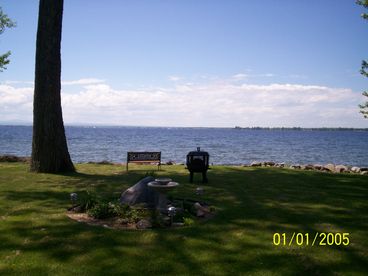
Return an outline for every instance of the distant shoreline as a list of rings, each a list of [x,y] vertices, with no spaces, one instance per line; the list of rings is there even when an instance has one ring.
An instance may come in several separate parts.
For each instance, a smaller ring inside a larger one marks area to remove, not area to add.
[[[235,129],[242,130],[288,130],[307,131],[368,131],[368,128],[355,128],[335,127],[326,127],[314,128],[294,127],[241,127],[237,126],[233,128]]]

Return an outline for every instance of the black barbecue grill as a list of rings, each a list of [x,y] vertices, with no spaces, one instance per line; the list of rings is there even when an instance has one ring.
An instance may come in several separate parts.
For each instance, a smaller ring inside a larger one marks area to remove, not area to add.
[[[207,175],[207,171],[209,167],[209,156],[208,152],[202,151],[201,152],[200,147],[197,147],[197,151],[192,151],[187,154],[187,160],[186,162],[187,168],[190,172],[190,181],[192,184],[193,180],[193,174],[196,173],[202,173],[202,182],[204,183],[208,182]]]

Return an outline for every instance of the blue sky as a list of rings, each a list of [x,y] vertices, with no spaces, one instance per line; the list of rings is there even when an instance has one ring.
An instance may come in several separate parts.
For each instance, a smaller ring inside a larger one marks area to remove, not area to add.
[[[188,0],[156,1],[105,1],[65,0],[62,47],[62,95],[65,124],[155,125],[170,126],[216,126],[220,127],[247,126],[298,126],[313,127],[326,126],[367,127],[368,123],[358,112],[357,105],[364,100],[360,93],[368,87],[368,81],[359,74],[361,60],[368,57],[367,49],[368,23],[359,17],[363,10],[352,1],[317,1],[257,0],[241,1],[192,1]],[[32,123],[32,94],[34,74],[34,59],[37,24],[38,0],[5,0],[0,3],[5,13],[17,22],[17,27],[7,31],[0,36],[0,53],[11,49],[11,63],[6,71],[0,73],[0,123]]]

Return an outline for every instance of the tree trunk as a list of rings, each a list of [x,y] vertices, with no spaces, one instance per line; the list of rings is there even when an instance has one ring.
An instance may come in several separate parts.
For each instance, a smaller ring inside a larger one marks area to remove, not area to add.
[[[39,7],[39,14],[36,49],[35,83],[34,98],[33,121],[33,134],[31,164],[31,171],[53,173],[75,171],[74,167],[69,154],[66,140],[61,107],[61,83],[60,79],[61,71],[61,58],[60,54],[62,26],[63,4],[63,0],[40,0]]]

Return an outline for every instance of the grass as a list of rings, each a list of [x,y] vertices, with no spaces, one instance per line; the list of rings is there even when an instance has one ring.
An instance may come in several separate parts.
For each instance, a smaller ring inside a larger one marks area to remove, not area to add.
[[[210,182],[204,186],[205,192],[202,198],[217,208],[216,218],[204,223],[178,229],[164,229],[137,231],[114,230],[82,224],[71,220],[65,216],[66,208],[70,206],[69,197],[70,192],[80,192],[91,189],[104,196],[113,199],[119,197],[121,191],[132,185],[154,167],[132,166],[130,172],[125,172],[123,166],[82,164],[77,166],[78,173],[59,175],[29,173],[26,163],[0,163],[0,275],[89,275],[110,274],[137,275],[141,274],[202,275],[229,275],[233,274],[270,275],[364,275],[368,269],[368,176],[336,174],[269,168],[250,168],[215,166],[208,173]],[[346,246],[281,246],[275,246],[272,242],[274,232],[286,233],[289,240],[293,232],[309,233],[312,237],[317,232],[349,232],[350,244]],[[199,183],[189,184],[187,171],[181,166],[164,166],[158,175],[170,177],[181,184],[174,193],[175,196],[196,198],[195,189]]]

